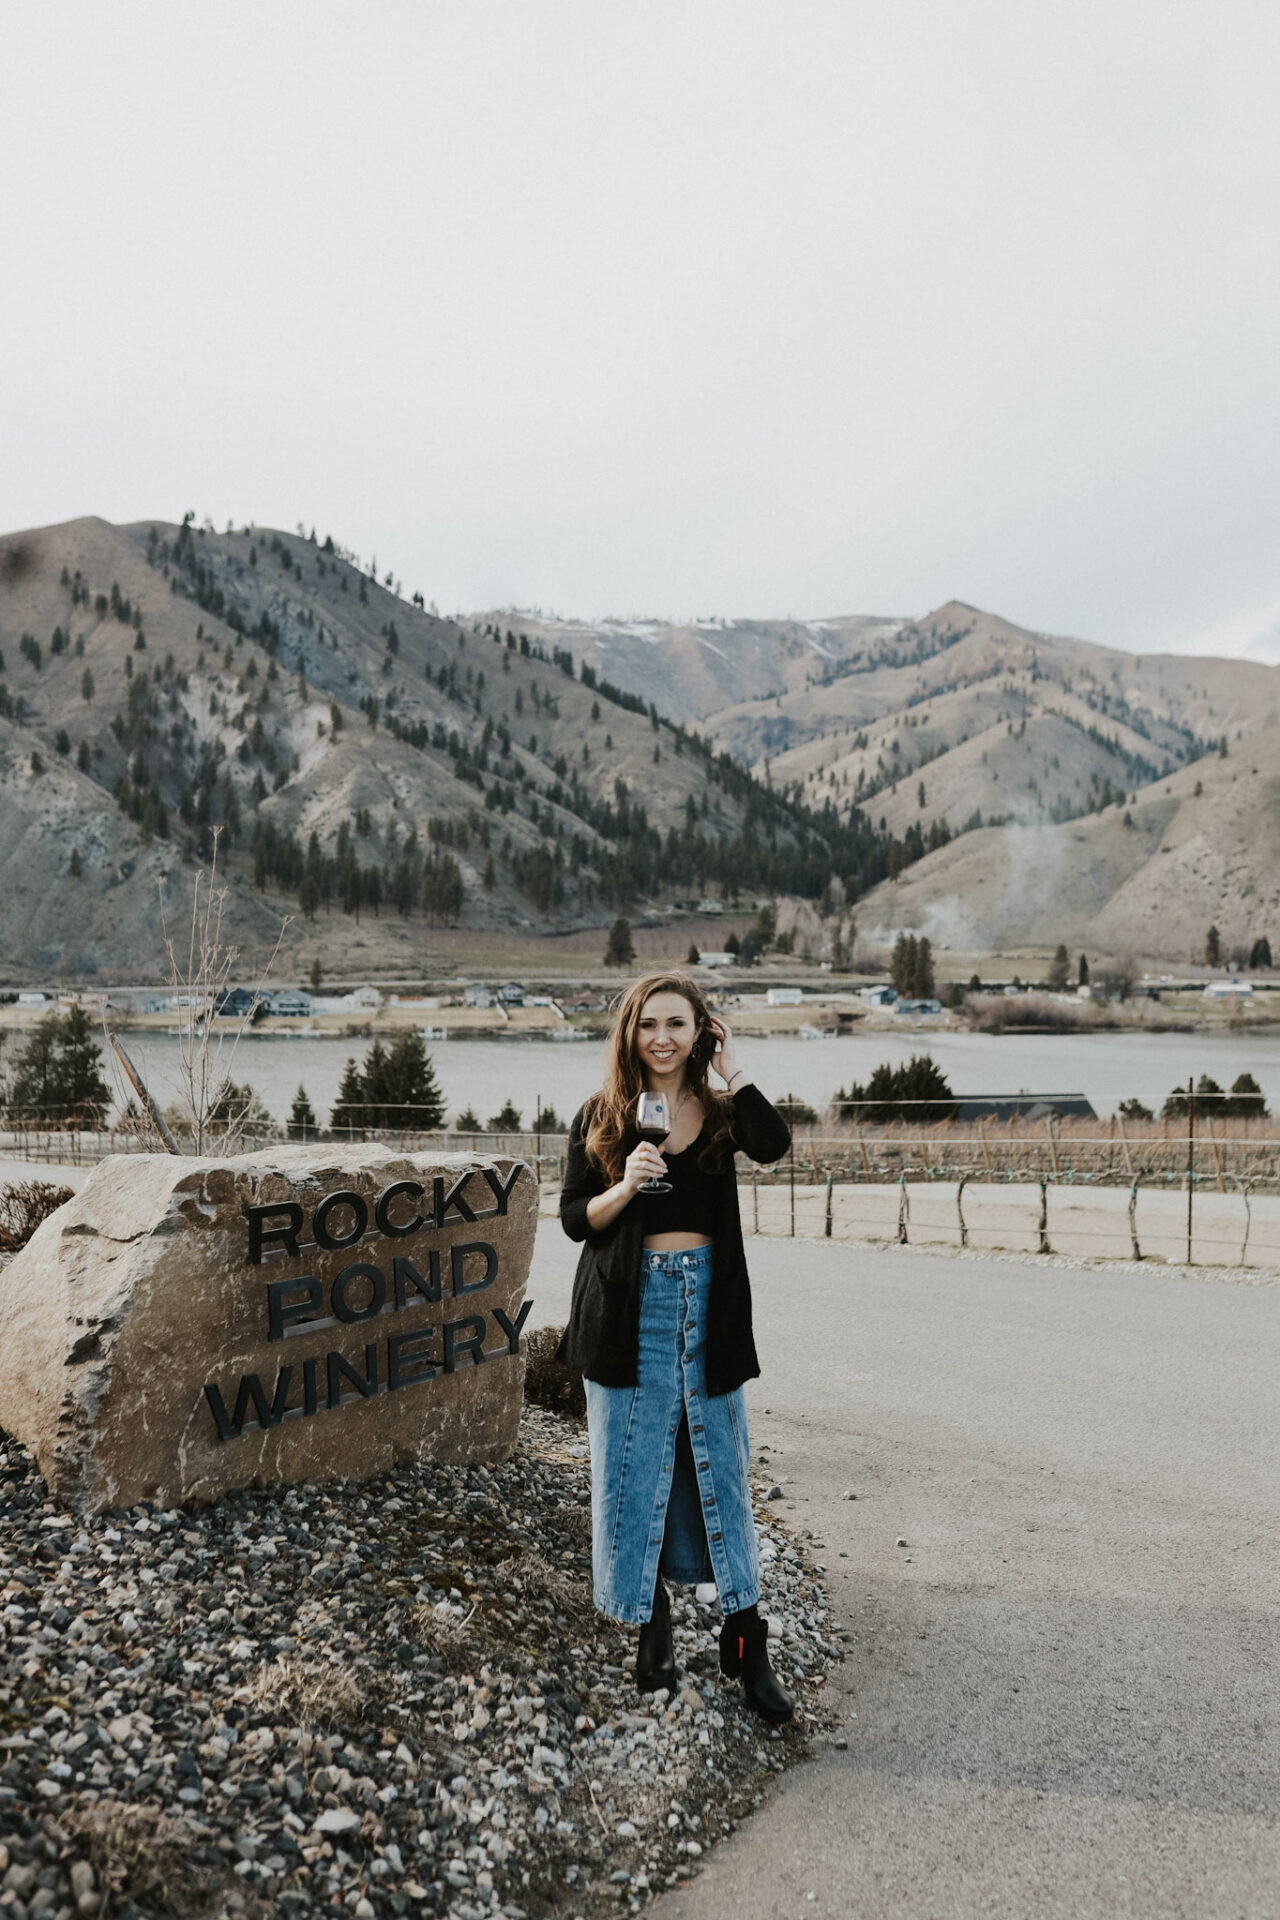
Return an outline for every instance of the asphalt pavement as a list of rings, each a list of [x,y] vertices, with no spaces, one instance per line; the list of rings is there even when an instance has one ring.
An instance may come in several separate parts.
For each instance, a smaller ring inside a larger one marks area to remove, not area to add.
[[[657,1901],[658,1920],[761,1920],[826,1912],[872,1920],[965,1920],[974,1916],[1280,1917],[1280,1720],[1275,1679],[1280,1637],[1280,1287],[1167,1270],[1099,1272],[1052,1260],[972,1258],[754,1238],[747,1243],[764,1377],[748,1387],[753,1447],[784,1491],[783,1517],[811,1535],[848,1648],[826,1691],[838,1728],[816,1739],[813,1759],[785,1774],[759,1811],[708,1856],[697,1879]],[[564,1321],[576,1248],[544,1220],[531,1271],[532,1326]]]

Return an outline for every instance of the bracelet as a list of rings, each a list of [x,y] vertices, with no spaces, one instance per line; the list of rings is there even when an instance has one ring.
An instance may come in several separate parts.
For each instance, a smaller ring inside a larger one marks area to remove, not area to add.
[[[740,1077],[745,1077],[745,1070],[739,1068],[730,1078],[727,1084],[729,1090],[732,1094],[734,1081]]]

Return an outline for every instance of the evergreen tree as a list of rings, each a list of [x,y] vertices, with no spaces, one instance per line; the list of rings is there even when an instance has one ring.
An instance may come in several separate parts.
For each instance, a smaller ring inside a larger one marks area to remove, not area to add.
[[[412,1029],[399,1034],[388,1049],[379,1038],[372,1042],[361,1067],[352,1059],[346,1065],[331,1123],[333,1130],[359,1134],[372,1130],[427,1131],[444,1125],[445,1108],[434,1067],[420,1033]]]
[[[351,1137],[363,1137],[366,1124],[364,1085],[360,1070],[354,1059],[348,1059],[339,1088],[338,1097],[331,1115],[331,1128],[335,1133],[342,1132]]]
[[[386,1058],[384,1126],[393,1129],[424,1131],[438,1128],[444,1124],[445,1109],[435,1070],[421,1033],[416,1030],[408,1030],[397,1035]]]
[[[629,921],[620,914],[611,927],[603,959],[603,965],[618,967],[631,965],[636,957]]]
[[[900,933],[896,939],[891,960],[891,982],[901,997],[912,999],[934,998],[935,993],[935,978],[931,944],[927,937]]]
[[[68,865],[68,877],[72,879],[80,879],[82,870],[78,848],[72,848]]]
[[[1085,954],[1081,953],[1079,958],[1078,975],[1078,984],[1084,986],[1089,984],[1089,965]]]
[[[900,1120],[908,1124],[926,1124],[951,1118],[955,1111],[949,1082],[927,1053],[896,1067],[883,1063],[875,1069],[865,1087],[853,1082],[847,1092],[837,1091],[832,1108],[837,1119],[882,1126]]]
[[[701,959],[700,952],[696,944],[691,942],[686,955],[686,965],[695,966],[699,964]]]
[[[460,1133],[464,1132],[477,1133],[483,1131],[483,1124],[469,1104],[463,1111],[456,1116],[453,1130]]]
[[[317,1139],[320,1131],[319,1123],[304,1087],[300,1084],[288,1116],[287,1129],[289,1139],[304,1142]]]
[[[1195,1084],[1194,1097],[1196,1114],[1220,1114],[1224,1111],[1226,1096],[1219,1083],[1209,1075],[1201,1075]],[[1188,1093],[1184,1087],[1176,1087],[1166,1099],[1161,1110],[1161,1118],[1165,1119],[1186,1117],[1188,1110]]]
[[[1216,967],[1221,964],[1221,937],[1216,924],[1212,924],[1208,930],[1205,942],[1205,965],[1212,967]]]
[[[66,1015],[51,1014],[41,1021],[16,1059],[8,1099],[18,1124],[58,1127],[98,1128],[111,1101],[111,1091],[101,1073],[101,1048],[95,1039],[88,1013],[81,1007],[72,1007]]]
[[[1068,952],[1065,943],[1059,943],[1055,951],[1048,975],[1048,985],[1051,991],[1060,992],[1065,990],[1068,984],[1070,965]]]
[[[502,1107],[488,1122],[488,1130],[497,1133],[509,1133],[522,1131],[522,1119],[520,1111],[516,1109],[509,1097]]]
[[[922,999],[935,997],[935,975],[931,944],[927,936],[921,936],[917,944],[916,965],[913,980],[912,997]]]
[[[253,1086],[238,1084],[228,1078],[223,1084],[209,1112],[207,1124],[209,1132],[262,1135],[274,1131],[271,1117]]]
[[[1224,1112],[1235,1117],[1261,1119],[1268,1117],[1268,1110],[1263,1092],[1253,1075],[1246,1071],[1237,1076],[1224,1103]]]
[[[1254,941],[1250,954],[1249,963],[1251,969],[1269,969],[1273,966],[1269,941],[1265,935]]]

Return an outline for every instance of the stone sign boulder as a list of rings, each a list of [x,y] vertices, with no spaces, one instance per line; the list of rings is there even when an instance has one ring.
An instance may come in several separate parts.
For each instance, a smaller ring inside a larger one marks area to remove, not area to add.
[[[31,1447],[57,1498],[87,1511],[148,1501],[161,1506],[207,1501],[231,1487],[332,1476],[364,1479],[401,1460],[491,1461],[509,1454],[517,1436],[523,1385],[520,1335],[531,1303],[523,1300],[538,1210],[537,1180],[523,1161],[397,1152],[379,1144],[286,1147],[219,1161],[142,1154],[106,1160],[0,1275],[0,1426]]]

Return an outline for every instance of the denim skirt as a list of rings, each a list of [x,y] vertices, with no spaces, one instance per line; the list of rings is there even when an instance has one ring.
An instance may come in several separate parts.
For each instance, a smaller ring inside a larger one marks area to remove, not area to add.
[[[637,1385],[613,1388],[585,1380],[591,1461],[594,1604],[608,1616],[632,1624],[650,1619],[658,1571],[676,1583],[695,1584],[714,1579],[725,1615],[753,1605],[759,1597],[759,1560],[748,1478],[749,1446],[744,1389],[709,1397],[705,1380],[706,1325],[712,1278],[712,1249],[710,1245],[681,1251],[642,1253]]]

